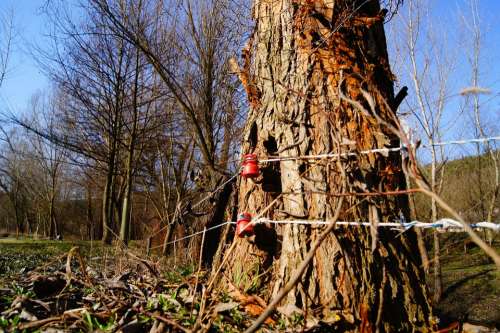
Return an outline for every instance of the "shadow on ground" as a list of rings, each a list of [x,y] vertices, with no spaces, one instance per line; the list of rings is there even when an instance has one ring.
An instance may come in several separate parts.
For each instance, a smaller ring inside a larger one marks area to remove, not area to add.
[[[444,290],[441,302],[435,308],[437,315],[444,320],[448,321],[453,321],[457,320],[497,327],[500,328],[500,272],[478,248],[475,252],[465,255],[462,253],[447,258],[443,266],[443,284]]]

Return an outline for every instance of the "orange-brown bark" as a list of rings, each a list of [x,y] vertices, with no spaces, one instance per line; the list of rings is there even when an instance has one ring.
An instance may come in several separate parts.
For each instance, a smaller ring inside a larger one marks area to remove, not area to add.
[[[249,53],[251,59],[249,71],[259,95],[259,104],[250,101],[253,107],[249,112],[243,146],[243,153],[254,153],[263,158],[273,155],[286,156],[312,155],[336,152],[352,152],[400,145],[397,136],[370,114],[372,110],[385,122],[392,124],[397,122],[394,111],[389,106],[394,98],[393,76],[389,69],[381,12],[377,1],[372,0],[360,7],[353,6],[354,1],[285,0],[257,1],[254,6],[255,32]],[[410,231],[398,238],[394,231],[357,228],[340,228],[320,246],[310,267],[294,290],[287,295],[283,303],[309,309],[308,313],[330,324],[340,332],[400,332],[424,331],[428,328],[431,314],[428,302],[414,233]],[[271,219],[329,219],[339,198],[329,193],[350,192],[376,192],[405,190],[400,154],[392,153],[386,156],[376,153],[334,160],[307,161],[303,160],[285,161],[262,166],[262,176],[259,180],[241,179],[239,186],[239,210],[257,214],[277,197],[277,203],[264,215]],[[237,239],[238,244],[229,261],[227,276],[238,288],[236,273],[258,278],[261,296],[270,300],[288,280],[320,232],[317,228],[298,225],[258,225],[254,239]],[[409,215],[406,196],[350,196],[344,202],[342,220],[393,221]],[[350,99],[362,105],[369,112],[363,112],[341,98],[339,88]],[[374,111],[362,91],[367,92],[375,102]],[[255,265],[260,267],[256,274]]]

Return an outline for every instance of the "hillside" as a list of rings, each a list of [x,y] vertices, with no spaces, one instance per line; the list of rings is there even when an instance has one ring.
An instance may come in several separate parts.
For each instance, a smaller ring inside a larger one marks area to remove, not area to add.
[[[448,161],[444,167],[444,176],[441,197],[449,204],[467,221],[471,223],[485,221],[487,217],[491,198],[495,189],[494,183],[495,175],[495,171],[491,156],[487,155],[478,156],[470,156]],[[428,220],[430,215],[430,200],[421,195],[415,195],[418,215],[417,219]],[[492,222],[500,222],[500,196],[497,195]],[[425,176],[429,179],[429,174],[430,166],[426,165],[421,169]],[[446,213],[440,212],[441,216],[446,218]],[[500,158],[500,151],[495,152]]]

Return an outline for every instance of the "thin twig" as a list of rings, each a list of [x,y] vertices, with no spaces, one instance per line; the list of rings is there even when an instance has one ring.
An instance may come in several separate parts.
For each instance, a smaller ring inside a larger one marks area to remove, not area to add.
[[[202,265],[203,253],[204,244],[206,233],[207,228],[205,227],[204,227],[201,244],[200,251],[199,259],[198,268],[196,275],[194,289],[193,302],[192,304],[193,306],[192,311],[194,308],[194,304],[196,303],[196,299],[197,291],[196,293],[198,283],[199,281],[199,277]]]
[[[64,317],[62,316],[54,316],[56,317],[51,317],[44,319],[39,320],[21,324],[17,327],[20,331],[31,329],[35,329],[52,322],[59,321]]]
[[[184,332],[189,333],[192,331],[188,329],[187,329],[180,325],[175,321],[156,314],[148,312],[143,312],[145,315],[170,325],[175,328]]]

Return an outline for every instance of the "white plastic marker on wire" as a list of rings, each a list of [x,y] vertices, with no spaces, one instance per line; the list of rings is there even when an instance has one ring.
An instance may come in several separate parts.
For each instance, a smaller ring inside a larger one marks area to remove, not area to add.
[[[483,143],[491,141],[500,141],[500,136],[495,136],[493,137],[489,137],[473,139],[455,140],[442,142],[438,142],[430,144],[423,144],[422,147],[429,148],[427,147],[434,146],[455,145],[460,145],[472,143]]]
[[[382,222],[378,223],[378,227],[402,228],[406,229],[413,228],[422,228],[426,229],[430,228],[439,229],[445,231],[457,229],[463,229],[460,222],[448,218],[444,218],[434,222],[423,222],[419,221],[403,222]],[[272,220],[265,218],[260,218],[258,219],[252,220],[253,225],[262,223],[279,224],[312,225],[330,225],[332,222],[321,220]],[[168,244],[173,244],[194,237],[203,233],[223,226],[229,224],[237,224],[237,222],[231,221],[227,221],[198,232],[186,236],[167,243]],[[477,222],[479,223],[470,224],[471,227],[477,229],[479,228],[490,229],[496,232],[500,232],[500,224],[489,222]],[[371,222],[341,221],[337,221],[336,226],[360,226],[367,227],[371,226]]]
[[[379,222],[378,227],[408,228],[416,227],[417,228],[437,228],[446,230],[451,229],[462,229],[460,222],[448,218],[444,218],[432,223],[419,221],[405,222]],[[265,218],[261,218],[253,221],[256,224],[262,223],[279,224],[288,224],[311,225],[327,225],[332,223],[332,222],[321,220],[272,220]],[[500,224],[488,222],[480,222],[469,225],[473,228],[481,228],[490,229],[500,233]],[[369,222],[341,221],[337,221],[335,225],[342,226],[363,226],[367,227],[373,225]]]
[[[359,154],[382,153],[397,152],[406,149],[405,145],[400,147],[388,148],[381,148],[368,150],[364,150],[359,152],[331,153],[322,154],[316,155],[292,156],[277,157],[273,158],[259,160],[259,163],[267,163],[285,161],[301,160],[314,159],[320,159],[340,157],[355,156]],[[430,144],[424,144],[420,147],[427,148],[434,146],[459,145],[474,143],[483,143],[491,141],[500,141],[500,136],[495,136],[491,137],[472,139],[456,140],[441,142],[437,142]]]

